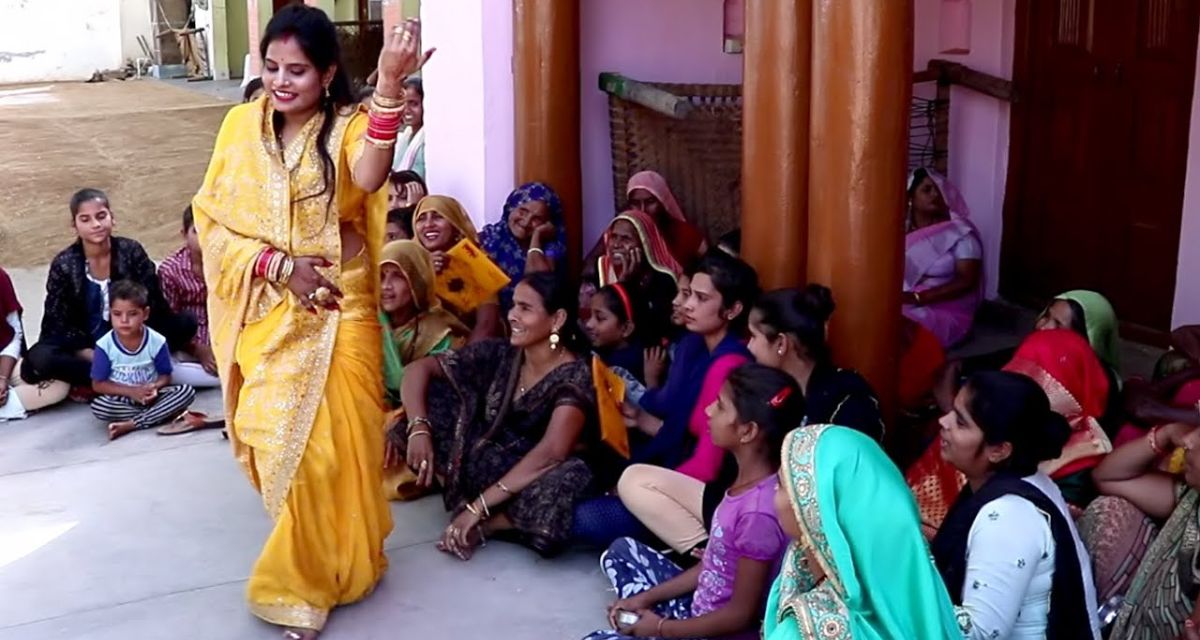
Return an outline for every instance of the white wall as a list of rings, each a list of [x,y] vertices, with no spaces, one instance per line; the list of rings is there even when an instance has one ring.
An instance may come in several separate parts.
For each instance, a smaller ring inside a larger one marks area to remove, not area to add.
[[[120,0],[0,0],[0,83],[35,82],[57,80],[85,80],[95,71],[121,67],[124,59],[122,53]]]
[[[155,44],[155,33],[152,23],[151,0],[120,0],[121,41],[122,59],[131,60],[145,56],[142,49],[137,40],[138,36],[142,36],[153,51]]]

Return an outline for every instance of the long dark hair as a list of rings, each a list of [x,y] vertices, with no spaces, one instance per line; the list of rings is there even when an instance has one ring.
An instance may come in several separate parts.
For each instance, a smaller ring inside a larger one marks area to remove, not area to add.
[[[766,293],[756,302],[752,311],[756,324],[768,340],[773,340],[782,334],[789,335],[803,346],[809,357],[819,364],[827,364],[831,359],[826,333],[826,325],[836,307],[830,288],[816,284],[811,284],[801,290],[797,288],[777,290]]]
[[[321,109],[324,117],[317,139],[317,150],[323,164],[323,184],[320,192],[304,196],[301,200],[322,196],[328,193],[332,202],[336,165],[327,147],[338,109],[357,103],[350,80],[341,58],[341,50],[335,26],[323,10],[301,4],[292,4],[282,9],[269,21],[260,44],[260,54],[265,60],[269,44],[284,37],[293,37],[314,66],[322,74],[332,68],[336,68],[328,88],[328,95],[321,98]]]
[[[789,374],[775,368],[755,363],[746,363],[733,370],[726,379],[732,393],[734,408],[741,423],[755,422],[765,435],[774,467],[778,468],[784,437],[792,430],[801,426],[806,412],[806,403],[795,379]]]
[[[1070,435],[1070,427],[1065,418],[1052,410],[1044,390],[1029,377],[1012,372],[990,371],[976,374],[969,379],[964,387],[969,399],[967,407],[971,417],[983,432],[985,442],[993,445],[1009,442],[1013,448],[1011,454],[999,467],[1021,476],[1033,475],[1041,462],[1059,457]]]
[[[542,300],[543,306],[547,314],[554,314],[561,310],[566,314],[566,320],[559,330],[560,345],[577,355],[587,353],[588,346],[580,331],[578,319],[578,289],[573,290],[567,282],[552,272],[538,272],[526,276],[520,281],[534,290]]]

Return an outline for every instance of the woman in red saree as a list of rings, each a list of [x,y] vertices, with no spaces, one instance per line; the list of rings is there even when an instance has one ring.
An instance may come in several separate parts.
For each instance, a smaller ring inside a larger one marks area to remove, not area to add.
[[[1105,410],[1110,384],[1103,367],[1088,342],[1075,332],[1063,329],[1036,331],[1026,338],[1004,370],[1023,374],[1033,379],[1046,392],[1053,410],[1067,418],[1073,432],[1060,457],[1043,463],[1040,468],[1058,484],[1067,502],[1075,507],[1085,507],[1096,494],[1090,479],[1090,472],[1113,447],[1098,420]],[[963,475],[942,459],[939,438],[908,471],[906,478],[916,496],[926,534],[936,531],[965,482]]]

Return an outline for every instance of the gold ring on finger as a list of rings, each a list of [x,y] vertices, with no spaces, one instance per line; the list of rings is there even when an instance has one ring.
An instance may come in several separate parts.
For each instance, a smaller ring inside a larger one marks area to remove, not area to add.
[[[321,286],[316,289],[313,293],[316,302],[323,305],[328,303],[332,295],[331,289]]]
[[[315,302],[317,296],[315,290],[314,292],[310,292],[306,297],[310,302]]]
[[[420,471],[424,471],[428,466],[428,461],[426,460],[422,460],[419,465],[419,469]]]

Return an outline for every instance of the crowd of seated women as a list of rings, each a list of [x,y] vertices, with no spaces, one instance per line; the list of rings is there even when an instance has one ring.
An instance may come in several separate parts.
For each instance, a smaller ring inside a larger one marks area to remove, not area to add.
[[[709,246],[658,173],[641,172],[628,181],[628,207],[612,219],[578,275],[568,272],[564,204],[547,183],[522,184],[504,201],[498,221],[479,230],[457,199],[430,193],[417,173],[396,174],[390,184],[387,243],[380,254],[379,318],[384,346],[383,377],[389,406],[384,492],[401,501],[438,492],[449,515],[437,548],[468,561],[491,539],[521,544],[548,558],[570,549],[594,551],[617,596],[587,638],[1099,638],[1105,625],[1111,638],[1194,638],[1200,567],[1200,328],[1179,329],[1152,380],[1123,380],[1119,371],[1116,313],[1100,293],[1074,290],[1053,299],[1015,350],[947,360],[946,351],[968,337],[980,297],[982,248],[962,197],[945,177],[923,169],[910,182],[903,310],[894,329],[902,339],[900,419],[888,422],[868,381],[840,364],[826,334],[837,293],[821,285],[762,292],[733,232]],[[74,218],[79,239],[51,271],[67,295],[51,290],[41,342],[28,353],[22,377],[14,366],[24,350],[19,303],[5,273],[0,277],[0,408],[14,395],[26,409],[86,378],[87,339],[104,284],[92,276],[91,223]],[[151,315],[177,351],[205,354],[192,326],[164,304]],[[132,241],[109,241],[113,274],[154,276]]]

